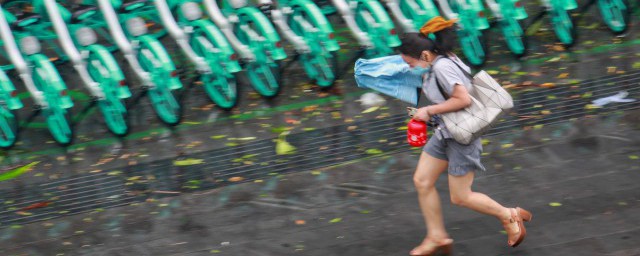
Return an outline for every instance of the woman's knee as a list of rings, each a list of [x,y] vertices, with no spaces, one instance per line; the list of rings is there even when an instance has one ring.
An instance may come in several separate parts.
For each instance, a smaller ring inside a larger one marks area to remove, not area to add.
[[[450,199],[453,205],[463,206],[467,203],[470,196],[472,192],[470,191],[451,191],[450,194]]]
[[[428,177],[414,175],[413,179],[414,185],[417,189],[432,189],[435,185],[435,180]]]

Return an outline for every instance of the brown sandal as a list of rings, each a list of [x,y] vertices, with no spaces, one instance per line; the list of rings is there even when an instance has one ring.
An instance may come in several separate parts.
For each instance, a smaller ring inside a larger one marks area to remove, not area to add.
[[[422,246],[422,244],[419,246],[413,249],[410,253],[411,256],[424,256],[447,255],[451,255],[453,240],[451,239],[446,239],[442,242],[439,243],[431,240],[427,239],[426,243],[427,242],[431,248],[432,249],[426,252],[417,253],[417,249]],[[422,243],[425,244],[425,242]]]
[[[523,241],[526,236],[526,229],[523,222],[527,222],[532,219],[532,215],[530,212],[518,207],[510,209],[511,214],[511,218],[508,220],[502,221],[508,236],[508,245],[512,247],[516,247]],[[507,226],[513,223],[517,223],[518,229],[518,233],[510,233]]]

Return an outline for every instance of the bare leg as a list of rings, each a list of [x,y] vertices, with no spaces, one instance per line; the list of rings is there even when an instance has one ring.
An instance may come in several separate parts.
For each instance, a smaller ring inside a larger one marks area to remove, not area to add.
[[[508,221],[511,217],[511,211],[484,194],[472,191],[471,188],[475,172],[470,172],[463,176],[453,176],[449,175],[449,182],[450,194],[452,203],[461,206],[468,208],[481,213],[493,216],[497,218],[504,223]],[[512,223],[505,225],[506,232],[519,233],[519,228],[517,223]]]
[[[469,172],[463,176],[455,176],[449,175],[449,184],[451,200],[453,204],[465,207],[481,213],[493,216],[501,220],[504,219],[509,219],[511,216],[509,209],[501,205],[486,195],[478,192],[473,192],[471,189],[475,172]]]
[[[417,190],[419,203],[425,222],[427,230],[427,236],[421,245],[412,251],[411,255],[420,255],[433,250],[438,243],[443,243],[449,239],[448,235],[445,229],[444,224],[439,196],[435,187],[435,183],[442,172],[449,166],[447,161],[435,158],[424,152],[422,152],[414,177],[414,184]]]

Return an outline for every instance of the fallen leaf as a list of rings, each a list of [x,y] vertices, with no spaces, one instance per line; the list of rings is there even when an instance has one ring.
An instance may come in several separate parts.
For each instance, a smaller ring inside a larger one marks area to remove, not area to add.
[[[305,225],[306,223],[306,221],[304,220],[296,220],[295,223],[297,225]]]
[[[294,154],[296,150],[296,147],[287,142],[285,136],[289,133],[287,132],[280,134],[279,137],[275,140],[276,142],[276,153],[277,155],[281,155]]]
[[[562,204],[558,202],[552,202],[548,204],[553,207],[557,207],[562,206]]]
[[[242,177],[235,176],[237,177],[232,177],[228,179],[231,182],[239,182],[245,179]]]
[[[371,107],[367,109],[362,112],[363,114],[373,112],[379,109],[381,107],[375,106],[373,107]]]
[[[33,162],[23,166],[16,168],[10,170],[1,174],[0,175],[0,181],[3,181],[16,178],[32,170],[32,168],[36,166],[36,165],[41,162],[37,161],[39,162]]]
[[[235,141],[245,141],[254,140],[257,138],[255,137],[244,137],[240,138],[228,138],[228,140]]]
[[[555,87],[555,84],[553,83],[547,82],[549,83],[544,83],[539,86],[545,88],[550,88]]]
[[[42,202],[35,203],[21,209],[21,210],[25,211],[34,209],[46,207],[46,206],[50,205],[50,202],[46,201]]]
[[[513,144],[509,143],[505,144],[504,143],[501,147],[504,149],[510,148],[514,146]]]
[[[335,218],[329,221],[331,223],[337,223],[342,221],[342,218]]]
[[[569,75],[569,73],[562,73],[558,75],[557,78],[564,79],[562,78],[567,78]]]
[[[640,159],[640,157],[637,155],[629,155],[629,157],[628,155],[629,159],[633,160],[637,160]]]
[[[587,104],[586,106],[585,104],[585,109],[589,110],[601,108],[600,106],[592,104]]]
[[[380,154],[384,152],[378,149],[368,149],[367,148],[366,153],[371,155]]]
[[[173,162],[174,166],[187,166],[200,164],[204,163],[204,160],[202,159],[187,158],[189,159],[180,160],[176,160]]]
[[[617,67],[607,67],[607,72],[611,74],[611,73],[615,73],[617,69]]]

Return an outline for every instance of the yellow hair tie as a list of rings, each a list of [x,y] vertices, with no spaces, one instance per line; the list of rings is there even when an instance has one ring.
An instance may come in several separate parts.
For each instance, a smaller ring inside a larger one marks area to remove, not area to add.
[[[427,22],[421,27],[420,32],[422,35],[427,36],[432,33],[434,33],[453,26],[458,20],[459,19],[446,20],[442,17],[440,16],[436,16],[431,19]]]

